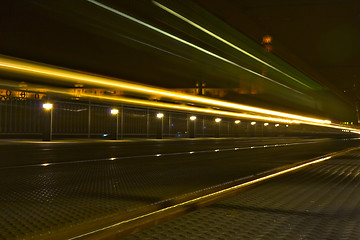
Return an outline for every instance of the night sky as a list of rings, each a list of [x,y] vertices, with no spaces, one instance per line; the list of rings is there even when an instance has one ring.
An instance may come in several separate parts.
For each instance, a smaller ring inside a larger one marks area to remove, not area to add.
[[[263,35],[269,34],[273,37],[274,53],[280,56],[319,81],[330,82],[343,91],[349,91],[354,83],[360,84],[360,1],[354,0],[303,0],[299,1],[285,0],[268,1],[264,0],[243,0],[239,1],[223,0],[220,7],[219,1],[195,0],[200,4],[211,11],[220,18],[260,43]]]
[[[239,87],[239,80],[257,81],[255,76],[181,43],[122,17],[100,8],[85,0],[68,1],[62,0],[53,1],[43,0],[2,0],[0,4],[0,54],[97,74],[116,77],[133,81],[170,88],[194,87],[197,81],[204,79],[208,87],[217,87],[228,88]],[[229,0],[215,1],[202,0],[170,1],[163,2],[211,28],[222,30],[223,36],[235,42],[242,38],[236,34],[241,33],[253,40],[252,44],[261,49],[261,37],[269,33],[273,38],[273,55],[279,57],[312,79],[353,99],[354,95],[354,85],[360,84],[359,56],[360,48],[360,1],[285,1],[251,0],[233,1]],[[257,72],[263,72],[262,67],[252,63],[231,49],[221,46],[211,37],[197,30],[154,5],[151,0],[103,0],[99,2],[152,25]],[[271,60],[270,53],[261,53],[263,57]]]

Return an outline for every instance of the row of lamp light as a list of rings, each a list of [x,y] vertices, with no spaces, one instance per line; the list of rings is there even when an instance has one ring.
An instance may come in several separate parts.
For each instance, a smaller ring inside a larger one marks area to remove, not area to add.
[[[50,130],[48,134],[49,136],[44,137],[44,140],[51,140],[52,136],[52,114],[53,104],[49,103],[44,103],[43,106],[44,109],[51,112],[50,117]],[[115,108],[114,108],[110,110],[110,113],[117,116],[116,131],[116,135],[115,139],[118,139],[118,134],[117,136],[118,130],[118,120],[119,110]],[[164,116],[164,114],[160,112],[159,111],[156,115],[156,116],[158,119],[162,119]],[[220,122],[223,120],[220,118],[215,118],[215,122],[218,123],[220,128]],[[198,118],[197,117],[193,115],[188,118],[192,121],[194,121]],[[239,124],[242,122],[239,120],[235,120],[234,122],[235,124]],[[255,125],[258,123],[254,122],[249,123],[254,126]],[[270,124],[268,123],[264,123],[264,126],[268,126]],[[278,124],[273,125],[276,127],[277,127],[281,126]],[[288,125],[285,126],[288,127]]]

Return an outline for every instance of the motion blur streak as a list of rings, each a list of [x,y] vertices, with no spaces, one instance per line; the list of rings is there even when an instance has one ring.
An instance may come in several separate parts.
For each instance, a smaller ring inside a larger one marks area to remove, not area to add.
[[[34,74],[45,77],[54,77],[61,80],[73,83],[91,84],[100,86],[120,89],[124,89],[128,91],[145,94],[153,94],[171,98],[185,100],[220,107],[230,108],[232,109],[253,112],[300,121],[302,122],[311,124],[315,123],[320,124],[331,124],[332,121],[313,118],[265,109],[239,104],[201,97],[177,93],[161,89],[122,81],[98,76],[75,72],[68,70],[51,67],[8,58],[0,57],[0,68],[7,70],[13,71],[17,73],[21,72],[27,74]]]
[[[300,94],[304,94],[303,93],[287,86],[276,81],[270,78],[251,70],[229,60],[214,53],[198,46],[185,40],[171,34],[151,25],[128,15],[112,8],[96,1],[92,0],[88,0],[88,2],[92,3],[98,6],[114,13],[128,19],[144,26],[151,29],[164,35],[180,42],[194,48],[211,56],[226,62],[230,64],[240,68],[253,74],[259,77],[263,78],[281,86],[296,92]]]
[[[234,112],[225,111],[208,109],[209,108],[191,107],[181,105],[166,103],[157,102],[145,100],[135,99],[124,97],[101,96],[93,94],[89,94],[83,93],[81,97],[107,101],[114,102],[118,102],[144,106],[156,107],[168,109],[179,110],[188,112],[190,111],[194,112],[210,114],[227,116],[234,117],[239,117],[251,120],[262,120],[266,121],[286,123],[295,124],[304,124],[325,127],[344,130],[347,130],[353,133],[360,134],[360,130],[355,128],[348,127],[347,125],[333,124],[335,123],[325,124],[310,122],[302,121],[264,116]],[[66,95],[74,96],[74,93],[66,89],[51,87],[38,86],[34,86],[34,88],[40,88],[52,93]],[[16,88],[18,87],[18,83],[2,82],[1,85],[6,85],[7,87]],[[279,124],[275,124],[275,127],[279,127]]]
[[[260,59],[241,48],[226,40],[210,31],[203,27],[188,19],[174,11],[163,5],[155,1],[153,1],[154,4],[166,11],[179,18],[195,27],[213,37],[233,48],[252,58],[261,63],[275,70],[289,78],[306,87],[310,88],[311,87],[293,77],[284,72],[277,68]]]
[[[198,202],[227,193],[234,191],[253,184],[269,179],[273,178],[280,175],[297,170],[304,167],[322,162],[328,160],[332,158],[332,156],[328,156],[305,163],[294,167],[277,172],[269,175],[252,180],[232,187],[212,193],[190,200],[171,206],[146,214],[114,224],[94,231],[87,233],[71,238],[72,239],[76,239],[84,237],[99,232],[131,222],[148,217],[183,206],[191,206],[191,204],[195,204]]]

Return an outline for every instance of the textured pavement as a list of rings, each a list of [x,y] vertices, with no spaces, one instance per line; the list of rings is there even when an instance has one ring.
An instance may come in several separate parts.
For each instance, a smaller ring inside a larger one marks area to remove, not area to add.
[[[126,240],[144,239],[171,239],[175,240],[186,239],[215,239],[219,240],[238,239],[301,239],[328,240],[347,239],[351,240],[360,239],[360,150],[313,165],[301,170],[274,178],[263,183],[255,185],[248,189],[244,189],[241,193],[236,196],[209,206],[127,237]]]
[[[359,140],[304,139],[271,139],[249,140],[239,140],[182,141],[136,143],[52,144],[37,144],[27,143],[1,144],[0,149],[3,157],[0,166],[0,239],[50,239],[47,235],[78,228],[87,224],[101,222],[112,217],[121,220],[136,212],[142,214],[152,209],[159,209],[174,203],[179,196],[184,199],[191,198],[211,192],[229,182],[282,166],[299,162],[331,152],[359,145]]]

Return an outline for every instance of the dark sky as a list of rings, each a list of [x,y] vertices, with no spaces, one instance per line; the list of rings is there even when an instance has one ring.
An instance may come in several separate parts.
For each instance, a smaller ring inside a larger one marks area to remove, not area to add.
[[[324,80],[330,82],[343,91],[352,89],[353,83],[360,84],[360,1],[356,0],[277,0],[270,1],[266,0],[243,0],[239,1],[227,0],[217,1],[195,0],[220,18],[260,43],[263,35],[269,34],[273,37],[274,53],[291,62],[299,68],[304,70],[318,80]]]
[[[68,68],[166,87],[193,87],[197,81],[204,79],[209,87],[238,87],[242,78],[252,83],[257,81],[256,77],[232,65],[197,50],[120,16],[98,7],[86,0],[69,1],[65,0],[1,0],[0,5],[0,54],[21,58]],[[359,83],[360,71],[360,1],[340,0],[336,1],[294,0],[223,0],[219,1],[199,0],[184,0],[180,1],[160,0],[211,28],[215,26],[228,38],[235,42],[242,38],[236,32],[241,32],[255,41],[248,45],[263,50],[260,45],[262,36],[269,33],[273,38],[273,53],[286,61],[320,83],[331,84],[341,92],[351,93],[353,84]],[[157,7],[149,0],[99,0],[99,2],[161,29],[257,72],[262,72],[263,66],[250,61],[229,47],[220,45],[218,41]],[[282,81],[278,75],[269,75]],[[262,57],[272,59],[266,53]],[[272,85],[267,89],[274,89]],[[227,24],[235,29],[230,29]]]

